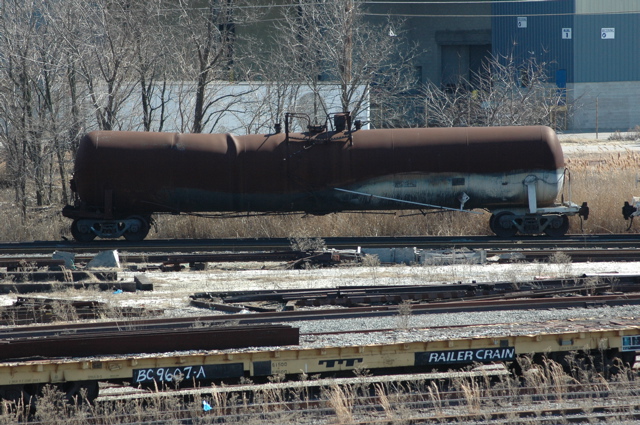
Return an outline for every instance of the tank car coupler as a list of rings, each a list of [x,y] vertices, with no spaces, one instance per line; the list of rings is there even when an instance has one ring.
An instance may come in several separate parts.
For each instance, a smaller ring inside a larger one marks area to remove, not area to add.
[[[587,220],[590,212],[590,210],[587,202],[583,202],[578,212],[579,217],[581,217],[585,220]]]
[[[634,213],[636,213],[638,208],[632,205],[627,201],[625,201],[623,206],[622,209],[622,213],[625,220],[630,220],[628,219],[633,218]]]
[[[622,213],[625,220],[630,220],[629,226],[626,230],[630,230],[633,224],[633,220],[636,216],[640,215],[640,197],[633,197],[631,205],[628,201],[624,201],[624,205],[622,208]]]

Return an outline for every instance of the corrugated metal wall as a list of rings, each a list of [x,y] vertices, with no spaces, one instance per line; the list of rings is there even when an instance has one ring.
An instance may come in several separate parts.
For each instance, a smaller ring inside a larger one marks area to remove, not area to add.
[[[556,73],[560,70],[566,70],[566,81],[570,83],[574,78],[574,65],[573,61],[574,51],[573,39],[563,38],[563,28],[573,28],[574,0],[559,0],[555,1],[498,2],[493,4],[492,33],[492,43],[494,55],[502,55],[513,54],[517,60],[523,61],[535,56],[538,63],[546,62],[550,80],[555,83]]]
[[[550,63],[557,62],[549,67],[550,76],[553,80],[558,69],[567,69],[567,83],[627,81],[640,80],[640,0],[558,0],[554,1],[517,1],[499,2],[493,5],[494,18],[492,22],[493,36],[492,41],[494,54],[512,52],[518,57],[524,59],[534,54],[538,60],[544,60]],[[571,39],[563,38],[563,28],[571,30]],[[526,18],[526,27],[518,27]]]
[[[566,68],[567,95],[569,104],[577,100],[569,124],[569,130],[589,131],[594,129],[607,130],[625,130],[640,125],[640,111],[638,107],[640,95],[640,0],[566,0],[544,1],[507,1],[498,1],[493,5],[492,40],[494,54],[512,52],[522,60],[533,54],[538,60],[555,61],[549,68],[550,78],[561,77]]]
[[[640,81],[640,13],[604,13],[590,14],[591,12],[585,10],[584,14],[577,14],[575,18],[574,41],[574,63],[575,69],[574,82],[585,82]],[[604,0],[593,3],[605,3],[610,4],[615,2]],[[605,37],[603,33],[603,29],[608,29]]]

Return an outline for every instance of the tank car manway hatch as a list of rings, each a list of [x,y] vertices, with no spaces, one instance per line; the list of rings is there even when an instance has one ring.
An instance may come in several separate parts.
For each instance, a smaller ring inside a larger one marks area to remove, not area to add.
[[[71,187],[76,196],[75,204],[64,207],[63,215],[74,220],[71,229],[75,240],[87,242],[97,237],[143,240],[149,232],[152,214],[214,213],[217,218],[240,214],[279,214],[304,213],[317,215],[345,211],[434,210],[478,213],[482,210],[492,213],[489,223],[492,231],[502,237],[511,237],[517,233],[562,236],[569,230],[569,216],[588,217],[589,206],[556,199],[566,191],[570,192],[561,146],[553,130],[543,126],[474,128],[419,128],[366,130],[346,112],[328,115],[324,125],[313,125],[305,114],[286,113],[284,133],[278,123],[273,133],[237,136],[230,134],[194,134],[100,131],[89,133],[80,141]],[[306,132],[296,132],[291,129],[302,122],[307,122]]]

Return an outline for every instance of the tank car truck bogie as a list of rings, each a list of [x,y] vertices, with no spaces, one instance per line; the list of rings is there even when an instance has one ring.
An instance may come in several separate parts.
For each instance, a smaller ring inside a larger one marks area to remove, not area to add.
[[[352,122],[348,112],[333,114],[333,125],[308,125],[305,132],[293,132],[294,119],[300,126],[302,114],[286,114],[284,126],[276,124],[274,133],[236,136],[231,134],[191,134],[112,131],[95,131],[83,136],[77,151],[71,188],[76,197],[76,205],[63,208],[63,216],[73,219],[72,234],[76,240],[87,242],[97,238],[125,238],[132,241],[143,240],[148,233],[152,213],[252,213],[267,214],[434,209],[470,212],[489,211],[493,214],[489,227],[499,236],[510,237],[518,233],[562,236],[568,231],[569,217],[588,210],[570,202],[557,203],[556,199],[563,190],[565,177],[564,156],[555,132],[545,126],[439,128],[363,129],[359,121]]]
[[[104,238],[118,238],[122,236],[127,240],[135,242],[143,240],[147,235],[150,229],[150,218],[146,218],[139,216],[131,216],[125,219],[118,220],[110,219],[112,220],[89,218],[75,218],[71,226],[71,232],[74,239],[80,242],[89,242],[93,240],[97,237]]]
[[[545,234],[551,237],[561,237],[565,235],[569,229],[569,217],[565,214],[517,214],[510,211],[504,211],[492,214],[489,222],[490,228],[498,237],[508,238],[519,234]]]

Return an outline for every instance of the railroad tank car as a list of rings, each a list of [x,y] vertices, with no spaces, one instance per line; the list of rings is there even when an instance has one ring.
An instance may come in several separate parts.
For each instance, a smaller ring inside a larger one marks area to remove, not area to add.
[[[80,141],[71,186],[77,202],[64,208],[63,215],[74,220],[71,228],[73,237],[79,241],[122,236],[129,240],[140,240],[147,236],[152,213],[235,212],[302,212],[317,214],[345,211],[366,211],[437,208],[467,211],[481,209],[491,212],[490,227],[498,236],[509,237],[518,233],[563,236],[569,228],[568,215],[588,216],[588,206],[556,201],[566,179],[563,152],[554,131],[545,126],[473,128],[450,128],[362,129],[358,122],[352,123],[348,113],[339,113],[326,122],[333,127],[309,125],[306,132],[291,132],[289,128],[297,114],[287,114],[284,133],[277,124],[274,133],[238,136],[230,134],[195,134],[107,131],[90,132]]]

